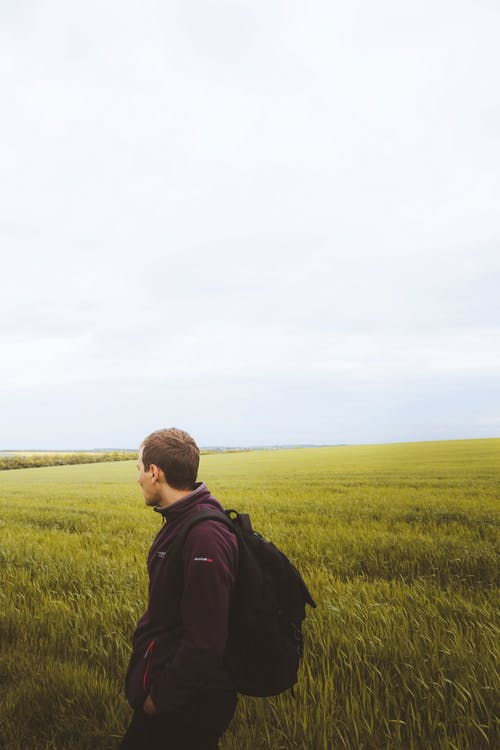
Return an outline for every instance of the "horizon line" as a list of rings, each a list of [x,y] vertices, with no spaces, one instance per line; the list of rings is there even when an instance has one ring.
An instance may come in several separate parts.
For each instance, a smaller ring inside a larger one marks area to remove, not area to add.
[[[287,443],[270,443],[239,445],[208,445],[200,446],[200,451],[218,451],[273,450],[299,448],[350,447],[360,447],[368,445],[386,445],[432,443],[453,442],[462,442],[478,440],[499,440],[500,436],[485,436],[469,438],[436,438],[417,440],[395,440],[380,442],[372,441],[356,443],[301,443],[297,442]],[[99,453],[114,452],[137,453],[138,448],[121,447],[95,448],[33,448],[0,448],[0,454],[25,452],[34,453]]]

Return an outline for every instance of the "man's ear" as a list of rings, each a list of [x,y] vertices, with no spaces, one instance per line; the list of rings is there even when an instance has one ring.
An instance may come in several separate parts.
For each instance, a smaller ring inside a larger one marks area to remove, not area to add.
[[[153,482],[155,482],[159,480],[160,476],[160,474],[163,474],[162,470],[157,466],[155,464],[151,464],[148,470],[148,472],[150,475]]]

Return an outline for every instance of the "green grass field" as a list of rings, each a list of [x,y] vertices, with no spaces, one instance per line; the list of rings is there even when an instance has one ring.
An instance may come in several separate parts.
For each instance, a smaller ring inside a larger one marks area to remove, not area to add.
[[[281,547],[301,569],[318,605],[305,622],[306,654],[295,699],[288,694],[272,699],[241,699],[234,722],[223,743],[223,750],[477,750],[500,747],[498,716],[498,536],[500,488],[500,439],[216,454],[203,456],[200,476],[225,506],[251,512],[254,527]],[[131,633],[146,603],[146,553],[160,522],[158,516],[143,505],[133,462],[18,470],[0,473],[0,747],[6,750],[112,750],[131,715],[121,692]]]

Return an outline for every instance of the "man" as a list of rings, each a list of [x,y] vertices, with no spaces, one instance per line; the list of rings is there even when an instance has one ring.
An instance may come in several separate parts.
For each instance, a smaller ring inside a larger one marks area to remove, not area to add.
[[[125,685],[126,695],[135,712],[119,750],[217,750],[219,739],[232,719],[236,704],[236,691],[222,661],[227,637],[229,604],[238,564],[238,549],[236,537],[223,523],[211,520],[200,522],[190,530],[179,555],[169,558],[172,542],[190,515],[202,509],[221,511],[221,506],[202,482],[196,482],[199,462],[199,449],[192,437],[182,430],[171,428],[157,431],[148,436],[141,445],[137,465],[139,482],[146,503],[162,516],[164,524],[154,540],[148,555],[149,598],[147,611],[140,620],[133,636],[133,648]]]

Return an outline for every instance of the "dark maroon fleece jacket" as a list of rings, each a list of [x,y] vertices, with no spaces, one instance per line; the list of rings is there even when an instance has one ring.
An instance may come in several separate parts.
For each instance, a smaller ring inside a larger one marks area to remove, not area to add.
[[[172,541],[191,513],[201,510],[222,510],[221,506],[203,483],[197,483],[192,493],[166,508],[155,508],[166,521],[154,540],[148,555],[149,599],[147,611],[139,621],[133,637],[133,650],[126,678],[126,695],[132,707],[140,708],[149,693],[159,711],[173,710],[187,703],[201,690],[235,689],[222,661],[227,637],[229,604],[238,564],[238,549],[236,537],[223,523],[211,520],[199,523],[190,530],[182,549],[183,582],[179,581],[178,567],[168,554]]]

